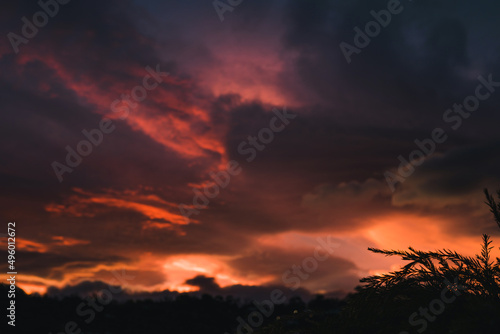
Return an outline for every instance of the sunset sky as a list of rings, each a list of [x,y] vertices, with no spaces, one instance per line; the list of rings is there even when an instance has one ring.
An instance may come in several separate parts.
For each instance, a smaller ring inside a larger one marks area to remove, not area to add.
[[[8,221],[16,221],[19,286],[29,292],[59,292],[86,281],[115,283],[113,272],[125,270],[132,278],[123,284],[132,294],[166,290],[235,294],[288,285],[282,275],[314,254],[319,238],[337,244],[333,254],[300,282],[304,293],[344,294],[353,290],[363,276],[395,270],[404,262],[368,252],[367,247],[436,249],[447,248],[474,255],[480,248],[480,235],[487,232],[499,246],[500,232],[484,203],[483,188],[500,189],[500,37],[499,4],[493,1],[401,0],[399,12],[362,48],[355,47],[355,28],[374,20],[372,13],[388,9],[388,1],[354,0],[244,0],[219,14],[212,1],[119,1],[73,0],[62,6],[34,36],[14,48],[7,34],[22,36],[23,16],[33,23],[33,15],[42,10],[36,1],[3,2],[1,6],[0,83],[0,155],[0,216],[5,234]],[[399,175],[400,156],[409,161],[418,141],[431,140],[437,127],[446,137],[432,153],[414,161],[415,171],[392,189],[387,175]],[[76,151],[85,134],[104,127],[110,133],[95,134],[91,152],[72,167],[66,162],[67,147]],[[213,175],[225,175],[229,163],[234,167],[227,186],[221,188],[203,209],[192,200],[213,184]],[[483,98],[472,112],[453,112],[454,104],[477,101],[478,91]],[[340,45],[344,42],[357,49],[348,62]],[[179,206],[192,214],[184,218]],[[1,238],[2,255],[7,241]],[[0,269],[7,272],[4,260]]]

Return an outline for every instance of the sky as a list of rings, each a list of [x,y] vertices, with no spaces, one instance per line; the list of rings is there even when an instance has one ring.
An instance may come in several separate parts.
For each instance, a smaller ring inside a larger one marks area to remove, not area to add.
[[[481,234],[488,233],[498,240],[500,232],[484,203],[483,188],[493,192],[500,188],[500,120],[499,5],[490,1],[390,1],[356,0],[130,1],[62,1],[43,9],[35,0],[1,4],[0,83],[0,156],[0,216],[6,233],[8,221],[16,221],[18,285],[30,293],[64,294],[73,291],[87,291],[118,282],[132,294],[197,291],[215,294],[249,295],[264,294],[275,286],[305,295],[324,293],[339,296],[354,290],[362,277],[397,270],[404,262],[368,252],[368,247],[391,249],[452,249],[471,255],[479,251]],[[331,246],[326,260],[317,261],[317,248],[325,243]],[[294,273],[293,268],[309,266],[307,274]],[[126,273],[127,279],[117,280],[116,273]],[[1,239],[2,252],[7,246],[5,237]]]

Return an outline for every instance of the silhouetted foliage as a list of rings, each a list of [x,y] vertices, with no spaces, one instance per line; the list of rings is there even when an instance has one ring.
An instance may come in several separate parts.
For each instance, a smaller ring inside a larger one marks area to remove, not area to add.
[[[388,256],[399,256],[408,263],[399,270],[387,274],[370,276],[360,280],[365,284],[357,288],[357,293],[348,297],[348,306],[343,310],[338,329],[343,333],[423,333],[482,333],[498,333],[500,328],[500,258],[493,259],[491,253],[493,248],[490,236],[485,234],[482,238],[482,245],[480,253],[474,257],[465,256],[447,249],[436,251],[420,251],[411,247],[406,251],[369,248],[370,251]],[[500,226],[500,206],[485,189],[486,202],[494,216],[495,221]],[[448,293],[455,298],[446,297]],[[452,299],[449,303],[442,301]]]
[[[417,333],[498,334],[500,330],[500,258],[493,259],[491,252],[493,248],[490,235],[483,234],[482,238],[481,251],[475,257],[465,256],[455,251],[446,249],[435,251],[421,251],[410,247],[406,250],[384,250],[368,247],[370,251],[388,256],[399,256],[408,263],[399,270],[385,274],[366,277],[361,280],[362,285],[356,288],[356,292],[351,294],[345,299],[346,305],[339,314],[329,314],[322,322],[306,321],[313,318],[322,311],[292,315],[288,320],[308,322],[310,326],[299,326],[287,327],[278,321],[263,330],[263,334],[305,333],[318,334],[325,333],[358,334]],[[486,202],[492,213],[496,222],[500,228],[500,204],[485,190]]]
[[[16,328],[7,325],[5,320],[0,326],[0,333],[47,333],[58,334],[66,332],[65,327],[67,323],[75,321],[76,325],[75,333],[84,334],[113,334],[164,333],[174,334],[195,333],[214,334],[235,333],[238,325],[237,318],[247,319],[249,314],[257,310],[255,306],[251,301],[244,301],[230,296],[224,297],[205,294],[200,296],[184,293],[172,298],[161,300],[131,300],[124,302],[120,302],[113,300],[108,304],[104,305],[97,303],[99,309],[94,312],[94,317],[90,316],[88,300],[93,299],[97,296],[82,298],[75,296],[60,298],[35,295],[27,295],[19,288],[16,293]],[[266,326],[278,316],[293,314],[294,310],[304,310],[308,305],[298,297],[294,297],[284,304],[275,306],[273,313],[269,318],[265,317],[262,326]],[[8,285],[0,284],[0,295],[3,302],[2,307],[6,308]],[[78,312],[78,308],[83,302],[86,306]],[[329,304],[327,299],[324,303]]]
[[[457,252],[446,249],[435,251],[421,251],[410,247],[406,250],[383,250],[369,247],[370,251],[388,256],[399,256],[407,263],[399,270],[385,274],[363,278],[360,286],[343,300],[329,299],[319,296],[307,303],[298,298],[291,298],[285,305],[275,305],[271,315],[264,317],[262,325],[239,333],[284,334],[320,334],[324,333],[357,334],[415,333],[498,334],[500,327],[500,259],[492,256],[492,241],[490,236],[485,234],[482,238],[481,250],[475,257],[465,256]],[[16,329],[7,328],[0,333],[64,333],[66,324],[74,320],[82,334],[147,333],[200,333],[211,334],[238,333],[238,318],[248,320],[249,315],[258,309],[250,302],[244,303],[235,298],[206,295],[198,296],[183,294],[160,301],[147,300],[122,302],[112,301],[95,314],[95,318],[89,321],[89,314],[82,316],[75,311],[85,301],[75,296],[59,299],[36,295],[27,295],[19,289],[16,293]],[[500,204],[485,189],[486,203],[500,228]],[[8,287],[4,283],[0,287],[0,294],[5,301]]]

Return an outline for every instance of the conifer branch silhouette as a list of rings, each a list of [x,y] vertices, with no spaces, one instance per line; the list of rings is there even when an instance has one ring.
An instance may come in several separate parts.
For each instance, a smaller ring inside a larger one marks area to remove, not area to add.
[[[406,250],[384,250],[376,248],[368,248],[369,251],[390,256],[399,256],[406,261],[411,261],[399,270],[380,275],[373,275],[359,280],[366,285],[359,288],[360,292],[379,293],[390,289],[416,287],[425,288],[442,286],[445,280],[453,282],[454,278],[467,287],[464,292],[472,295],[485,296],[500,299],[500,259],[493,260],[491,253],[493,248],[491,239],[489,235],[483,233],[481,252],[474,257],[465,256],[449,249],[434,251],[421,251],[410,247]],[[486,203],[489,207],[497,224],[500,228],[500,206],[485,188]],[[497,195],[500,199],[500,190]]]

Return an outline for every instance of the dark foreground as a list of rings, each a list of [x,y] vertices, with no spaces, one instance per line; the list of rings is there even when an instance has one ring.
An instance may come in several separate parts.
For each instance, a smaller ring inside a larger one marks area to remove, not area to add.
[[[223,334],[228,333],[309,333],[313,334],[328,333],[385,333],[405,334],[410,333],[429,333],[498,334],[500,327],[500,301],[490,296],[477,296],[470,294],[456,282],[450,281],[440,287],[410,288],[405,291],[388,291],[386,295],[371,294],[364,290],[349,296],[344,300],[329,299],[319,296],[307,303],[298,298],[294,298],[284,305],[260,306],[230,298],[214,297],[207,295],[196,297],[183,294],[174,299],[159,301],[146,300],[121,302],[113,301],[104,306],[98,302],[92,303],[92,299],[81,299],[77,297],[68,297],[61,300],[37,296],[27,296],[19,290],[16,297],[16,327],[7,326],[4,319],[1,333],[58,333],[79,334],[170,333],[174,334],[189,333]],[[1,285],[1,296],[7,295],[6,285]]]

